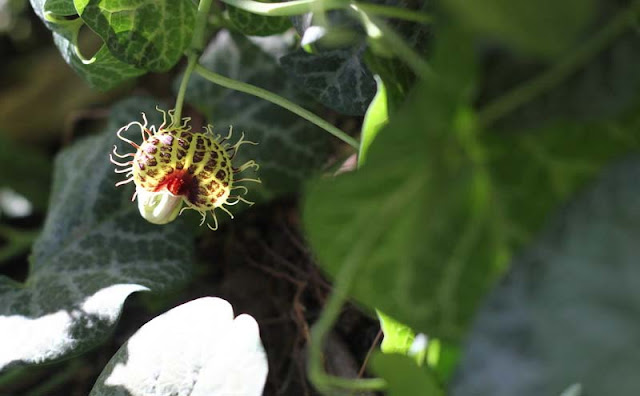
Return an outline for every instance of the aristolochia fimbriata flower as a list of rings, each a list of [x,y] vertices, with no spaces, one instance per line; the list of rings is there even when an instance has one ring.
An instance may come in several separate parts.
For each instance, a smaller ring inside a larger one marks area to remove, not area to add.
[[[119,154],[115,145],[110,156],[111,162],[122,168],[116,168],[115,172],[126,174],[127,179],[115,184],[119,186],[133,181],[136,187],[132,200],[138,199],[138,206],[141,216],[153,224],[165,224],[172,221],[186,209],[197,210],[202,216],[201,226],[206,221],[207,213],[211,213],[215,225],[206,224],[213,230],[217,229],[218,223],[214,210],[219,208],[234,217],[224,205],[233,205],[242,202],[250,205],[254,204],[242,197],[249,191],[246,186],[236,184],[240,182],[260,182],[260,179],[236,178],[237,174],[249,168],[259,169],[253,159],[236,168],[232,166],[232,160],[242,144],[258,144],[244,139],[244,133],[235,144],[228,143],[232,135],[232,128],[226,137],[214,135],[211,126],[205,127],[203,132],[192,132],[189,125],[190,117],[176,121],[172,110],[165,112],[158,109],[163,115],[163,122],[156,131],[155,125],[147,128],[148,121],[142,112],[143,123],[135,121],[118,130],[117,136],[135,148],[135,153]],[[140,127],[143,142],[139,144],[121,135],[133,125]],[[130,159],[125,162],[115,161],[114,156],[121,159]]]

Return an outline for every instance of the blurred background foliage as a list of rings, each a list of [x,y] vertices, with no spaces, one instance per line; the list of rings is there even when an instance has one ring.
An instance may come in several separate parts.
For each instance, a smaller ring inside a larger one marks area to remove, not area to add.
[[[235,32],[219,32],[204,53],[203,66],[266,87],[305,105],[354,135],[376,91],[375,72],[387,89],[389,123],[369,146],[362,170],[307,184],[301,220],[297,200],[304,181],[315,172],[354,167],[348,152],[299,119],[262,101],[192,79],[187,98],[196,125],[213,120],[221,130],[234,123],[265,144],[246,152],[264,165],[264,184],[257,193],[264,202],[215,234],[201,234],[197,240],[195,279],[183,293],[154,299],[139,296],[125,306],[127,319],[111,342],[80,362],[96,361],[83,373],[80,363],[67,363],[0,376],[0,387],[30,394],[84,394],[107,360],[132,330],[170,304],[204,294],[222,295],[260,319],[272,369],[266,394],[312,394],[304,372],[309,326],[319,316],[330,289],[314,259],[329,276],[338,276],[347,259],[361,266],[350,292],[360,305],[346,307],[328,343],[335,374],[355,376],[368,351],[379,341],[379,324],[368,315],[381,308],[390,331],[397,331],[400,347],[382,349],[407,354],[418,332],[432,337],[423,368],[416,369],[414,358],[374,355],[373,370],[390,381],[390,394],[440,394],[445,387],[455,395],[557,395],[579,383],[595,394],[636,395],[640,390],[633,369],[637,368],[638,298],[636,237],[638,230],[637,190],[640,123],[640,36],[637,1],[478,1],[444,0],[438,3],[453,22],[434,29],[393,23],[411,46],[426,54],[440,80],[417,83],[410,67],[384,56],[384,48],[369,43],[360,28],[340,38],[345,48],[334,48],[336,36],[314,41],[312,24],[304,16],[251,23],[251,15],[234,9],[226,23]],[[150,73],[104,93],[90,88],[62,59],[46,29],[24,1],[0,0],[0,269],[13,280],[26,279],[28,251],[46,215],[54,156],[79,138],[135,118],[137,99],[120,104],[108,125],[110,107],[124,97],[143,95],[171,104],[182,64],[167,73]],[[240,36],[239,32],[264,35],[292,28],[308,43],[296,51]],[[79,42],[83,53],[93,53],[101,42],[84,28]],[[329,19],[338,32],[354,24],[332,11]],[[302,223],[316,252],[312,253],[301,235]],[[291,80],[278,79],[277,59]],[[344,88],[356,80],[359,90]]]

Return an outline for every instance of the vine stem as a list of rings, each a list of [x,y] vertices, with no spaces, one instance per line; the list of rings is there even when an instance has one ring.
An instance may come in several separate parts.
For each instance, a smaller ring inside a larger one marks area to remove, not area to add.
[[[271,3],[265,3],[252,0],[221,0],[225,3],[235,7],[255,14],[267,16],[289,16],[298,15],[313,11],[314,7],[319,3],[319,0],[297,0],[285,2]],[[397,7],[366,3],[362,3],[344,0],[322,0],[322,10],[347,9],[353,5],[357,6],[371,14],[421,23],[430,23],[432,20],[431,16],[422,12]]]
[[[194,69],[197,63],[198,56],[195,52],[188,54],[188,63],[185,71],[182,77],[175,105],[175,114],[173,118],[176,123],[181,124],[182,114],[182,110],[187,87],[191,76]]]
[[[225,77],[209,70],[196,63],[194,71],[207,80],[220,86],[249,94],[268,101],[284,108],[309,121],[328,132],[357,150],[359,149],[359,142],[346,133],[315,114],[288,100],[272,92],[256,86]]]
[[[393,52],[396,56],[404,61],[414,72],[419,77],[426,80],[434,77],[434,74],[428,63],[405,42],[403,38],[387,25],[385,22],[373,15],[368,11],[369,7],[363,7],[360,4],[354,3],[349,7],[358,16],[366,30],[369,37],[383,41],[389,50]]]
[[[188,61],[187,67],[182,77],[174,108],[175,110],[174,120],[180,125],[182,116],[182,110],[187,87],[193,71],[197,63],[198,57],[205,45],[205,33],[209,12],[212,4],[212,0],[200,0],[196,16],[192,38],[187,57]]]
[[[485,128],[512,111],[540,95],[564,80],[572,74],[581,66],[600,52],[614,39],[635,23],[634,19],[640,11],[640,1],[636,1],[630,6],[613,17],[609,23],[587,41],[561,60],[554,66],[542,74],[523,84],[491,102],[478,112],[478,125]]]
[[[387,386],[386,380],[380,378],[364,379],[354,379],[344,378],[327,374],[324,369],[322,349],[325,341],[340,313],[353,283],[359,264],[357,257],[373,247],[373,241],[377,240],[378,232],[372,232],[365,240],[361,240],[344,261],[342,266],[335,278],[332,291],[318,319],[312,327],[309,351],[308,368],[309,378],[320,392],[329,392],[338,388],[345,390],[376,391],[384,390]]]

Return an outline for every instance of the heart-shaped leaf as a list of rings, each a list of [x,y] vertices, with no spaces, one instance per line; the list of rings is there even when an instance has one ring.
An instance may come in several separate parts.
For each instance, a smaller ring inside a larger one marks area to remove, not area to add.
[[[268,370],[267,359],[260,338],[258,324],[250,315],[242,314],[235,318],[231,305],[223,299],[208,297],[192,301],[177,307],[147,323],[122,346],[104,369],[92,391],[90,396],[197,396],[224,395],[261,396]]]

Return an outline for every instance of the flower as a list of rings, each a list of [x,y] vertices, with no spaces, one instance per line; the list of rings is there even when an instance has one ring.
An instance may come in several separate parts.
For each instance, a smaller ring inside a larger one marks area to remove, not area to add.
[[[127,179],[116,183],[116,187],[133,181],[137,187],[132,200],[137,197],[139,211],[142,217],[153,224],[165,224],[171,222],[186,209],[197,210],[202,216],[201,226],[206,221],[207,213],[211,213],[215,225],[206,224],[213,230],[217,229],[218,223],[214,210],[219,208],[234,217],[224,205],[230,206],[242,202],[251,205],[254,204],[243,197],[248,191],[246,186],[236,184],[240,182],[255,182],[260,183],[260,179],[244,178],[236,178],[237,174],[251,168],[258,170],[258,164],[251,160],[236,168],[232,166],[232,161],[242,144],[258,144],[244,139],[244,133],[234,145],[228,142],[232,135],[231,127],[228,136],[214,135],[212,126],[205,127],[203,132],[193,132],[189,123],[191,118],[183,118],[180,123],[176,122],[173,109],[166,112],[158,109],[163,115],[163,123],[156,129],[154,125],[147,128],[148,121],[142,112],[143,123],[134,121],[117,131],[117,137],[137,149],[135,153],[119,154],[115,145],[110,156],[111,162],[119,167],[114,172],[126,174]],[[121,135],[134,125],[141,129],[142,141],[140,145]],[[129,160],[125,162],[118,162],[114,157]],[[167,113],[171,122],[167,124]]]

